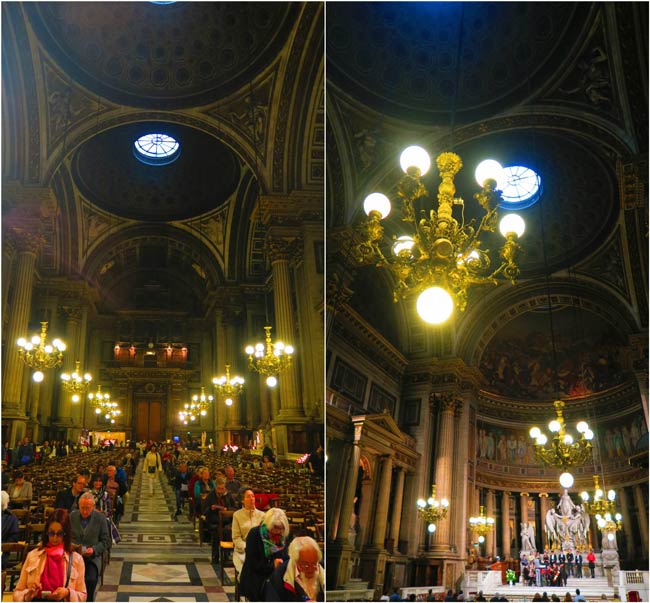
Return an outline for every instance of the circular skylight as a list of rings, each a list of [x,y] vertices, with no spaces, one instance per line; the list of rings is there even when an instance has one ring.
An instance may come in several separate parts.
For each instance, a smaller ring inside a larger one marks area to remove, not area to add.
[[[503,168],[504,178],[507,182],[502,188],[502,201],[501,206],[505,209],[523,209],[532,205],[539,199],[541,192],[541,180],[538,174],[533,170],[524,166],[510,166]]]
[[[144,163],[151,165],[163,165],[168,164],[176,160],[180,153],[180,147],[178,141],[172,137],[161,133],[151,133],[142,136],[135,141],[134,146],[134,151],[137,158]]]

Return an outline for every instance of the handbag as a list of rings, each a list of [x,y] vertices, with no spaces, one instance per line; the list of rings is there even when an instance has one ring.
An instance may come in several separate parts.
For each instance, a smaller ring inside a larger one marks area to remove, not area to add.
[[[148,473],[151,474],[155,473],[156,469],[156,467],[149,466],[148,469]]]

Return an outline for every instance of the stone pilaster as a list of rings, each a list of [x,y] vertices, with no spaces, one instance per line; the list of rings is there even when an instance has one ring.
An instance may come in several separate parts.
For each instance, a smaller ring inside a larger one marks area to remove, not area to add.
[[[486,548],[486,555],[496,557],[496,541],[495,534],[496,524],[494,528],[487,533],[485,542]],[[494,490],[488,489],[486,493],[486,513],[487,517],[494,517],[496,504],[495,495]]]
[[[546,549],[550,549],[550,544],[548,541],[548,537],[545,528],[545,524],[546,514],[549,508],[548,501],[548,493],[539,493],[540,505],[540,518],[542,525],[542,540],[537,547],[540,552],[542,552]]]
[[[347,488],[344,492],[341,504],[341,511],[335,535],[333,535],[337,542],[342,543],[346,543],[348,539],[348,533],[354,505],[354,500],[356,489],[359,465],[361,457],[361,450],[359,442],[355,440],[349,460],[346,480]]]

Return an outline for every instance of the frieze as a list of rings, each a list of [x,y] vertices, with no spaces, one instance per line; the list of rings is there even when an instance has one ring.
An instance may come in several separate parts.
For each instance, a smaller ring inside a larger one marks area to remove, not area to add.
[[[80,321],[83,316],[83,308],[76,306],[59,306],[58,311],[60,317],[67,321]]]

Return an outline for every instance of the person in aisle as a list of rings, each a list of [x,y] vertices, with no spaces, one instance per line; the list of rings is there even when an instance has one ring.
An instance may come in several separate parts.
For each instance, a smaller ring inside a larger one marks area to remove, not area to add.
[[[154,482],[162,471],[162,461],[155,445],[152,445],[145,457],[143,465],[143,472],[146,477],[150,495],[154,495]]]
[[[104,551],[110,547],[111,541],[106,518],[102,512],[95,510],[95,497],[90,491],[81,495],[79,499],[79,510],[70,513],[70,521],[72,532],[72,539],[73,543],[82,545],[81,552],[85,566],[84,577],[89,601],[95,601],[95,591],[101,574]]]

